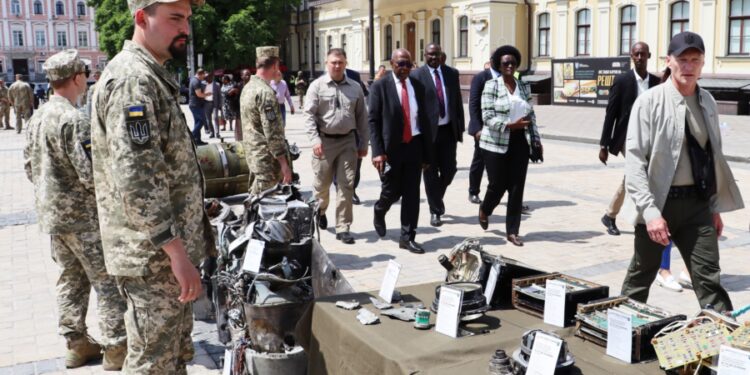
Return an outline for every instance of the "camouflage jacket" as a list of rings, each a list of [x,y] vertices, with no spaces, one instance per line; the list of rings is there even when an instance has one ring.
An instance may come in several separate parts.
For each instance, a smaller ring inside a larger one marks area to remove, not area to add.
[[[269,154],[275,158],[285,155],[287,151],[283,125],[276,94],[269,84],[262,79],[254,75],[244,87],[241,94],[240,101],[241,118],[243,127],[245,149],[250,160],[259,160]]]
[[[98,231],[97,210],[93,184],[90,147],[90,125],[81,112],[74,107],[66,98],[59,96],[52,96],[48,103],[43,104],[30,119],[27,134],[27,142],[24,152],[24,165],[27,176],[34,185],[36,208],[42,230],[51,234],[60,234]]]
[[[3,84],[1,85],[0,86],[0,107],[7,106],[11,105],[10,104],[9,99],[9,92],[8,87]]]
[[[16,81],[8,88],[9,97],[12,102],[14,107],[21,108],[28,108],[32,107],[33,103],[33,92],[30,85],[28,83],[21,81]]]
[[[107,273],[118,276],[142,276],[151,274],[169,259],[161,247],[176,238],[181,238],[192,262],[197,265],[206,253],[215,254],[215,247],[209,221],[203,207],[203,192],[204,182],[186,120],[179,105],[179,87],[167,70],[154,59],[147,50],[131,41],[126,41],[122,51],[109,62],[94,90],[92,101],[92,147],[95,184]]]

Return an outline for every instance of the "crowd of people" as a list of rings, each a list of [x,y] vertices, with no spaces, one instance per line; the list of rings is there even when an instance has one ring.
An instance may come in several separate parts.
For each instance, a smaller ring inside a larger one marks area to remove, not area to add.
[[[132,0],[128,2],[135,26],[133,36],[109,63],[91,90],[86,86],[89,71],[74,49],[52,55],[43,66],[55,94],[28,119],[24,168],[35,189],[35,202],[41,229],[51,235],[52,255],[62,270],[58,282],[59,327],[68,344],[65,366],[75,368],[103,355],[103,368],[133,374],[184,374],[193,355],[191,302],[201,294],[201,268],[217,255],[213,233],[203,205],[203,176],[195,154],[203,126],[212,137],[228,127],[243,144],[250,173],[249,194],[256,194],[292,181],[293,168],[285,135],[286,104],[295,113],[290,88],[280,75],[278,47],[259,47],[256,51],[256,74],[243,69],[239,83],[227,74],[216,80],[200,68],[190,80],[188,105],[195,121],[191,133],[177,100],[181,89],[164,66],[169,59],[185,59],[191,9],[203,0]],[[610,235],[619,235],[615,220],[624,201],[623,212],[635,227],[634,253],[621,293],[645,303],[653,279],[666,286],[674,280],[663,263],[664,249],[674,244],[681,253],[700,304],[725,312],[733,307],[719,280],[718,238],[723,228],[720,213],[743,208],[742,199],[722,152],[716,103],[709,93],[696,85],[703,62],[704,46],[699,34],[677,33],[669,45],[668,69],[661,83],[646,71],[650,49],[640,41],[631,50],[635,68],[616,79],[611,94],[598,158],[605,164],[610,154],[626,156],[625,178],[602,220]],[[300,73],[291,82],[300,98],[304,126],[312,147],[313,192],[318,204],[317,225],[326,230],[331,184],[336,184],[335,230],[337,239],[347,245],[357,242],[350,230],[362,161],[368,154],[380,178],[381,192],[373,208],[373,227],[380,237],[386,236],[386,215],[394,202],[401,200],[399,248],[415,253],[426,252],[416,240],[423,177],[432,226],[440,227],[446,211],[445,194],[457,171],[456,150],[467,130],[458,71],[447,65],[443,49],[433,42],[424,49],[425,65],[416,69],[408,49],[393,50],[389,71],[382,66],[369,88],[347,64],[346,51],[336,47],[327,52],[324,75],[310,82]],[[468,201],[478,205],[477,222],[484,230],[504,194],[509,195],[505,218],[507,243],[523,247],[520,229],[525,181],[529,162],[543,162],[544,153],[528,86],[516,76],[523,57],[518,49],[507,44],[494,50],[488,67],[473,78],[469,100],[469,131],[474,143]],[[90,287],[96,289],[102,339],[97,342],[88,335],[85,322]],[[0,119],[7,104],[14,105],[20,133],[28,90],[5,101],[0,83]],[[478,185],[485,170],[489,179],[483,199]],[[86,111],[77,109],[83,95]]]

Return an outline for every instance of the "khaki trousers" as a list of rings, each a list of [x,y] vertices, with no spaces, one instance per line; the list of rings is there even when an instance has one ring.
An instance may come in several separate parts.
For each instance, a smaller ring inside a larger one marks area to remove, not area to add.
[[[10,120],[9,122],[10,114],[10,107],[11,106],[7,105],[0,104],[0,125],[3,125],[5,129],[10,129]]]
[[[313,185],[315,198],[319,201],[319,213],[324,214],[329,204],[329,191],[335,173],[337,180],[336,233],[348,232],[352,221],[352,197],[354,190],[354,181],[356,173],[357,159],[357,150],[354,132],[344,137],[336,138],[321,136],[321,140],[323,148],[323,155],[319,158],[313,155],[312,162],[314,177]]]
[[[625,179],[624,176],[607,208],[606,215],[614,219],[619,213],[624,202],[625,194]]]

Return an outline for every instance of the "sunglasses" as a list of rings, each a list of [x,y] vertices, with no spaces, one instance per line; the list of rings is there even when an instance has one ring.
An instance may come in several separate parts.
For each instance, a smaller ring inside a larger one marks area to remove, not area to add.
[[[501,65],[504,66],[517,66],[517,62],[513,61],[504,61],[506,62],[501,62]]]
[[[91,73],[90,69],[87,66],[84,71],[78,73],[80,74],[84,74],[86,79],[88,79]]]
[[[396,63],[397,67],[402,68],[410,68],[414,65],[410,62],[411,61],[403,60]]]

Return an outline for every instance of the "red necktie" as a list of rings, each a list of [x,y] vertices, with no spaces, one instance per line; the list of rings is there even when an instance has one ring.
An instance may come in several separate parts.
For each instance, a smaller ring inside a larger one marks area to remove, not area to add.
[[[446,116],[445,103],[443,87],[441,79],[437,69],[435,69],[434,72],[436,88],[439,105],[439,110],[440,118],[444,118]]]
[[[410,117],[410,105],[408,92],[405,80],[401,80],[402,89],[401,92],[401,103],[403,114],[403,119],[404,125],[402,139],[402,143],[408,143],[412,140],[412,135]]]

